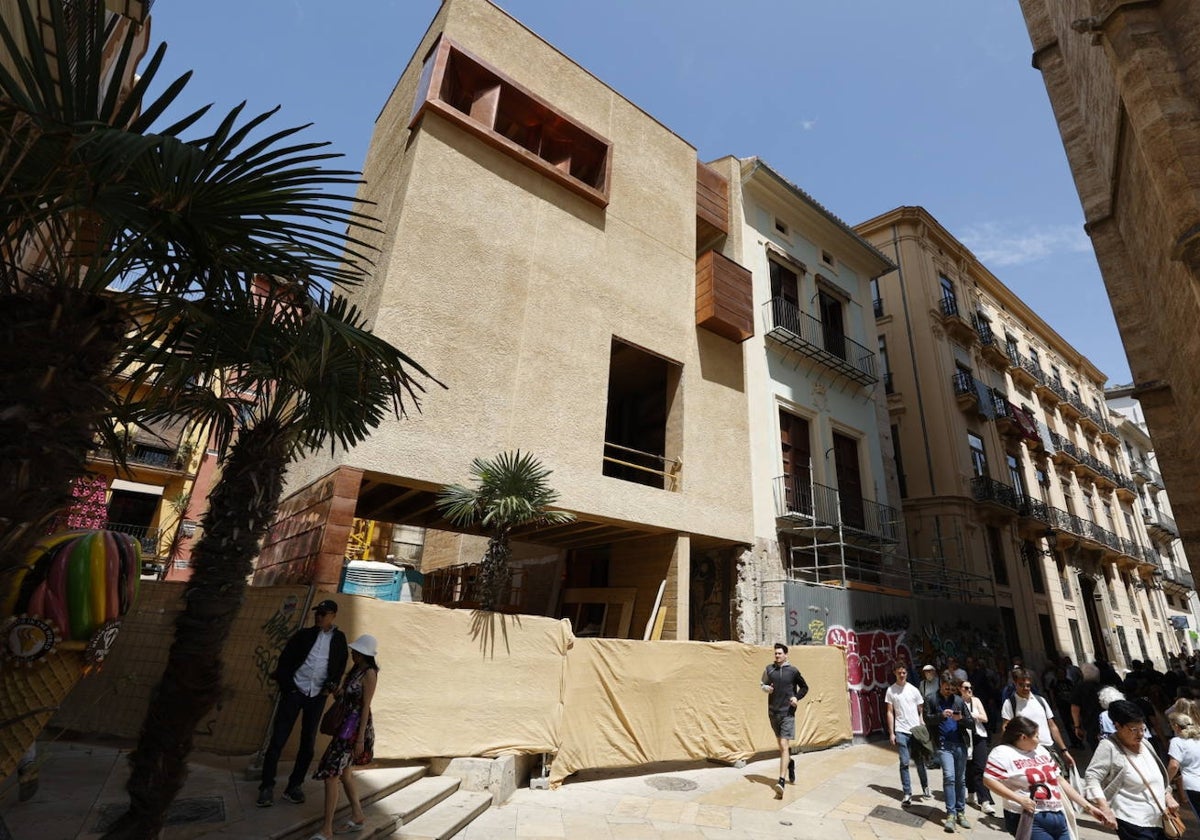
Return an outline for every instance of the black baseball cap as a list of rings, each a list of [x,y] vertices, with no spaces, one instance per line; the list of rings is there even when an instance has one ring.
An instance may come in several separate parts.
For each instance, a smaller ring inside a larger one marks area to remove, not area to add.
[[[331,613],[338,613],[338,607],[337,603],[329,599],[325,599],[312,608],[315,611]]]

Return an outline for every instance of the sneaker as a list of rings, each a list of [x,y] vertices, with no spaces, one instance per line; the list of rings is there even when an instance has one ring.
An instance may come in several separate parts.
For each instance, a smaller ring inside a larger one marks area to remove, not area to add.
[[[927,800],[931,798],[930,790],[926,787],[923,787],[921,797],[922,800]]]
[[[912,796],[909,794],[905,794],[901,800],[901,804],[902,808],[910,808],[912,804]]]
[[[306,799],[305,795],[299,786],[289,787],[282,795],[282,798],[294,804],[300,805],[305,803]]]
[[[796,777],[795,764],[794,758],[789,760],[787,769],[788,775],[788,780],[789,784],[795,784]]]
[[[947,817],[943,824],[944,828],[944,832],[949,833],[955,833],[956,830],[955,825],[955,820],[952,815]]]
[[[971,826],[971,824],[962,811],[956,815],[957,824],[961,827],[968,830]]]
[[[776,797],[782,799],[785,788],[785,779],[782,777],[780,777],[774,787],[776,793]]]
[[[993,803],[989,802],[984,802],[981,807],[982,810],[985,815],[993,817],[996,816],[996,811]]]
[[[273,788],[265,788],[260,789],[258,798],[256,802],[257,807],[263,808],[273,806],[274,802]]]

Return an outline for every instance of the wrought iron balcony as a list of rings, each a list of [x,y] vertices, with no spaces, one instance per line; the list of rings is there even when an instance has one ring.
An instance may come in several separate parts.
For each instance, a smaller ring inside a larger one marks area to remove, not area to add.
[[[1164,580],[1190,590],[1195,590],[1194,579],[1192,573],[1188,570],[1176,567],[1172,564],[1168,564],[1163,569],[1163,574]]]
[[[959,369],[952,376],[952,381],[954,392],[956,396],[970,396],[976,398],[978,397],[974,377],[970,372]]]
[[[955,317],[961,317],[957,298],[946,295],[941,298],[940,305],[940,311],[944,316]]]
[[[1134,475],[1146,482],[1162,488],[1163,484],[1161,476],[1158,471],[1151,466],[1148,461],[1140,460],[1133,463],[1133,467]]]
[[[797,305],[782,298],[773,298],[763,306],[768,326],[767,336],[791,349],[817,361],[852,380],[864,385],[872,385],[878,381],[875,353],[846,336],[841,330],[801,311]]]
[[[976,476],[970,480],[973,498],[978,502],[996,504],[1017,511],[1020,506],[1018,493],[1013,487],[986,476]]]
[[[1143,519],[1152,536],[1157,536],[1162,539],[1171,538],[1177,538],[1179,534],[1178,528],[1173,518],[1153,507],[1143,508]]]
[[[128,450],[125,454],[125,461],[127,465],[136,465],[149,467],[154,469],[181,472],[188,466],[177,451],[137,444],[130,444]],[[95,447],[90,451],[93,458],[113,461],[117,460],[112,450],[106,447]]]
[[[1060,463],[1064,461],[1064,457],[1059,457],[1060,455],[1068,457],[1073,463],[1078,463],[1080,459],[1078,448],[1072,443],[1062,436],[1052,430],[1049,434],[1051,444],[1055,450],[1054,459]]]
[[[108,522],[103,526],[107,530],[127,534],[135,539],[141,546],[143,557],[148,558],[154,558],[159,556],[159,546],[161,534],[160,529],[152,527]]]
[[[1045,502],[1024,494],[1018,494],[1018,512],[1021,517],[1032,519],[1045,524],[1051,524],[1051,518],[1049,506]]]
[[[849,542],[860,540],[863,536],[892,543],[899,541],[902,525],[902,517],[898,509],[863,498],[844,496],[835,488],[812,482],[805,476],[782,476],[775,479],[774,486],[777,518],[791,520],[794,526],[842,529]]]

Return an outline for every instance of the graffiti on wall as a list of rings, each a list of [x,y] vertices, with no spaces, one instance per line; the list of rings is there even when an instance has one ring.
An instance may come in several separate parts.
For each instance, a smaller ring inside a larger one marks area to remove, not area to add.
[[[261,626],[264,636],[254,650],[255,668],[261,685],[266,688],[272,685],[272,677],[277,667],[279,655],[292,631],[299,600],[296,594],[289,594],[283,598],[276,613]]]
[[[963,662],[970,655],[990,662],[1005,652],[998,610],[980,605],[953,604],[925,599],[903,599],[888,595],[794,585],[785,588],[788,645],[828,645],[842,648],[846,654],[847,681],[852,729],[858,736],[886,730],[885,693],[897,664],[903,664],[913,671],[926,662],[942,667],[950,655]]]

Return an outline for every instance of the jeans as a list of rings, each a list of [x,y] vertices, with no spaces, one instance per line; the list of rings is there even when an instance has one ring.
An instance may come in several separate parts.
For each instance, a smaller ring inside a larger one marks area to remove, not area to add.
[[[937,753],[943,772],[943,784],[946,809],[949,814],[960,814],[964,812],[966,803],[966,786],[965,782],[966,760],[965,746],[961,743],[940,745]]]
[[[289,738],[297,718],[302,716],[300,737],[295,760],[286,789],[296,788],[302,785],[313,757],[316,736],[327,698],[326,694],[321,693],[311,698],[296,689],[281,693],[278,699],[270,743],[264,756],[260,789],[269,789],[274,787],[278,761],[281,753]]]
[[[1032,818],[1030,840],[1069,840],[1070,836],[1068,821],[1063,811],[1044,811],[1035,813]],[[1017,833],[1021,814],[1005,810],[1004,815],[1006,830],[1015,837]]]
[[[967,771],[967,786],[970,792],[975,794],[980,804],[993,802],[992,795],[984,783],[983,778],[989,750],[987,740],[983,737],[975,735],[971,754],[968,758]]]
[[[912,793],[909,765],[911,758],[909,747],[911,735],[907,733],[896,732],[895,736],[899,754],[900,777],[903,795],[908,796]],[[926,768],[923,762],[917,762],[917,772],[923,791],[929,788]]]

